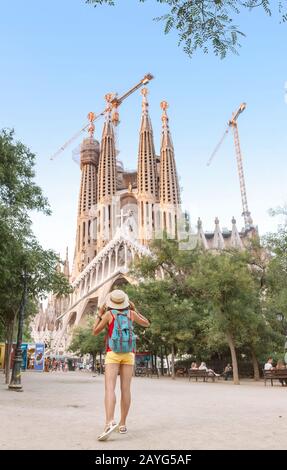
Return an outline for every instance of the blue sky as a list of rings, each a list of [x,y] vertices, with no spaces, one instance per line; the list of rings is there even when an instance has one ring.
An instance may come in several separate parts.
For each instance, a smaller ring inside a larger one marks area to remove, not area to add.
[[[16,1],[2,3],[0,13],[0,50],[1,62],[0,85],[0,127],[14,127],[17,136],[37,154],[37,180],[50,202],[53,212],[51,217],[33,216],[35,232],[44,246],[53,248],[63,254],[66,244],[73,251],[80,170],[71,157],[72,151],[80,141],[76,142],[52,163],[48,158],[85,123],[88,111],[102,111],[105,93],[112,91],[124,92],[134,84],[148,71],[156,76],[149,86],[150,112],[153,124],[156,148],[159,153],[161,119],[160,101],[164,99],[170,103],[169,114],[184,205],[190,211],[193,224],[200,215],[206,230],[213,229],[215,215],[219,217],[222,227],[229,226],[233,215],[237,218],[238,226],[242,226],[241,203],[232,135],[228,136],[210,167],[206,167],[206,162],[223,133],[228,119],[242,101],[247,102],[247,108],[239,119],[239,130],[244,161],[249,208],[261,234],[276,229],[278,219],[270,218],[267,212],[270,207],[281,205],[286,201],[287,104],[284,98],[284,88],[287,77],[286,55],[287,25],[280,25],[277,15],[270,19],[259,11],[241,14],[236,21],[247,35],[242,44],[239,56],[230,55],[225,61],[199,52],[190,60],[178,46],[176,34],[163,35],[163,24],[151,20],[165,11],[165,7],[156,4],[154,0],[141,4],[136,0],[118,0],[118,7],[91,7],[82,0]],[[118,131],[120,158],[127,168],[136,168],[141,101],[139,91],[129,98],[120,108],[121,123]],[[103,123],[98,121],[96,128],[96,137],[100,138]]]

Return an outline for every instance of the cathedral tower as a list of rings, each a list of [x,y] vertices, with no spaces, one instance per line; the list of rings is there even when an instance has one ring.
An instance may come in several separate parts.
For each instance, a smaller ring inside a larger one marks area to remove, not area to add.
[[[174,149],[168,123],[168,118],[167,113],[168,103],[164,100],[161,104],[161,108],[163,112],[162,117],[161,157],[160,162],[160,196],[161,218],[161,228],[169,234],[170,236],[175,237],[177,232],[177,220],[180,201],[180,196],[178,180],[174,155]]]
[[[141,92],[143,96],[142,103],[142,113],[140,131],[140,136],[138,156],[138,175],[137,175],[139,218],[138,222],[139,230],[139,239],[143,242],[151,238],[152,238],[155,228],[155,218],[154,205],[157,201],[158,193],[158,186],[156,166],[156,158],[151,121],[149,116],[147,96],[148,90],[144,87]]]
[[[114,131],[111,116],[111,109],[110,107],[106,114],[106,116],[102,136],[99,168],[98,177],[98,204],[97,227],[98,249],[102,248],[112,237],[115,226],[115,220],[114,208],[112,204],[113,199],[116,194],[116,152]],[[112,95],[106,95],[106,99],[109,105],[110,96]]]
[[[97,202],[97,175],[99,160],[99,144],[94,138],[94,126],[93,122],[94,116],[92,112],[88,116],[90,120],[89,133],[89,137],[84,139],[81,145],[80,154],[80,158],[81,178],[77,220],[77,229],[73,277],[77,276],[96,254],[96,242],[93,233],[93,218],[90,214],[90,210]]]
[[[69,260],[68,247],[66,247],[66,257],[64,262],[63,273],[68,280],[70,279],[70,275]]]

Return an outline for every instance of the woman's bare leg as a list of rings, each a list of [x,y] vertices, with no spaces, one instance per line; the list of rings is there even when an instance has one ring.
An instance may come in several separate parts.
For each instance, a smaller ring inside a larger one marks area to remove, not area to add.
[[[106,424],[110,423],[114,420],[114,416],[116,401],[115,389],[117,377],[119,369],[119,364],[105,364],[105,400],[106,420]]]
[[[131,392],[130,390],[131,382],[133,371],[134,366],[132,365],[122,364],[120,367],[121,392],[121,417],[119,425],[122,426],[126,424],[126,420],[130,406],[131,400]]]

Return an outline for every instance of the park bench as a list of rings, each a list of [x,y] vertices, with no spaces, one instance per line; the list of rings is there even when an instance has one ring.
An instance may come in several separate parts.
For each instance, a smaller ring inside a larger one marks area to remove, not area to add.
[[[181,377],[188,376],[188,372],[186,367],[176,367],[175,370],[175,374],[177,377]]]
[[[141,366],[137,366],[135,369],[135,376],[140,377],[138,376],[145,377],[147,374],[147,367]]]
[[[153,376],[157,376],[155,377],[159,378],[159,372],[157,368],[153,367],[137,366],[135,369],[135,376],[138,377],[148,377],[152,378]]]
[[[192,379],[190,378],[195,378],[197,382],[198,380],[198,378],[202,378],[204,382],[211,378],[214,383],[215,379],[215,376],[204,370],[189,369],[188,372],[189,381]]]
[[[277,369],[273,370],[263,370],[264,383],[266,387],[267,380],[270,380],[271,384],[272,387],[273,385],[273,380],[287,380],[287,369]]]

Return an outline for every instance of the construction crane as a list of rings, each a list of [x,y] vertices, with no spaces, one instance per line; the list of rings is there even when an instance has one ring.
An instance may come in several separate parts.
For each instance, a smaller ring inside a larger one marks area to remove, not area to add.
[[[244,111],[246,107],[246,103],[241,103],[239,107],[236,112],[232,114],[232,118],[228,122],[228,126],[219,142],[213,152],[206,165],[209,166],[231,128],[233,129],[235,149],[239,179],[242,204],[243,211],[242,214],[246,228],[250,227],[253,223],[250,212],[248,208],[247,196],[246,189],[244,173],[243,168],[243,164],[239,138],[238,127],[237,121],[240,114]]]
[[[104,116],[106,112],[111,111],[112,113],[112,123],[116,126],[120,123],[119,117],[118,108],[124,100],[141,87],[147,85],[154,77],[152,74],[148,73],[133,87],[126,92],[122,96],[118,97],[117,93],[110,93],[105,95],[107,105],[103,111],[97,114],[90,112],[88,116],[89,123],[85,124],[82,128],[63,144],[50,158],[50,160],[53,160],[59,155],[75,140],[84,132],[88,130],[92,137],[94,132],[94,122],[100,118],[100,117]]]

